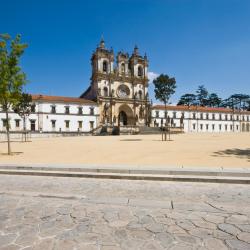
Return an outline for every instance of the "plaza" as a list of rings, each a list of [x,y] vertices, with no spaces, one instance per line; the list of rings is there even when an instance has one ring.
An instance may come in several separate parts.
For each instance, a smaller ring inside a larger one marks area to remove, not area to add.
[[[21,249],[32,250],[62,250],[121,250],[159,250],[168,249],[175,250],[179,249],[188,250],[196,249],[203,250],[233,249],[246,250],[250,249],[250,189],[249,185],[214,184],[210,183],[155,182],[151,181],[105,180],[98,179],[66,178],[27,176],[16,176],[0,175],[0,250],[17,250]]]
[[[112,136],[94,136],[64,137],[32,138],[31,142],[24,143],[20,141],[16,140],[11,143],[14,155],[10,156],[6,155],[6,142],[0,142],[0,162],[11,164],[51,164],[72,165],[76,164],[99,165],[112,165],[118,168],[125,165],[134,166],[155,167],[159,166],[168,167],[206,167],[210,168],[219,167],[235,167],[250,167],[250,133],[218,133],[214,134],[210,133],[189,133],[181,134],[171,135],[171,141],[161,142],[161,135],[134,135]]]

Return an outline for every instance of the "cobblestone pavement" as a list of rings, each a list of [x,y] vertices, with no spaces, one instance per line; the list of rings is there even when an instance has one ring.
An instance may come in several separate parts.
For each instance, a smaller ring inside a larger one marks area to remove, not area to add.
[[[54,249],[113,250],[124,249],[128,250],[181,249],[187,250],[192,249],[214,249],[218,250],[229,249],[250,249],[250,185],[245,185],[163,182],[115,180],[68,178],[20,176],[13,176],[1,175],[0,180],[0,250],[8,250],[23,249],[28,250],[34,249],[47,250]]]

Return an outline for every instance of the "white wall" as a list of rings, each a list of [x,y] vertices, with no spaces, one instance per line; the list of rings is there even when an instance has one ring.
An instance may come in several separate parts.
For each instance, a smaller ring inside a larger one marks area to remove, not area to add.
[[[35,109],[36,113],[31,113],[29,117],[27,118],[26,127],[29,131],[31,128],[31,120],[35,121],[35,131],[52,132],[60,132],[58,131],[67,132],[77,132],[79,127],[78,121],[82,121],[82,128],[78,131],[86,132],[90,131],[90,122],[93,122],[94,129],[97,125],[99,116],[99,110],[97,106],[88,104],[68,103],[41,102],[40,102],[34,102],[36,106]],[[10,125],[11,131],[18,131],[23,129],[23,122],[21,117],[13,112],[10,112],[9,116],[10,120]],[[5,113],[0,109],[0,131],[5,131],[6,128],[3,127],[3,119],[7,119]],[[51,114],[51,107],[53,104],[56,108],[56,114]],[[15,119],[20,119],[20,127],[16,129]],[[70,114],[65,114],[65,106],[69,106]],[[83,114],[78,114],[78,107],[82,107]],[[65,120],[69,120],[69,129],[67,129],[65,124]],[[90,108],[94,108],[94,115],[90,115]],[[55,128],[52,128],[52,120],[55,120]]]

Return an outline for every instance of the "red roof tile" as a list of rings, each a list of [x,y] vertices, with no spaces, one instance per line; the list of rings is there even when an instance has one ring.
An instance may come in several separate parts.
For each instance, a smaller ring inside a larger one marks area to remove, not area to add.
[[[167,107],[166,105],[166,110],[183,111],[191,111],[208,112],[213,112],[228,113],[232,113],[233,111],[233,110],[229,108],[211,107],[193,106],[184,106],[180,105],[172,106],[168,105]],[[151,108],[153,109],[165,110],[165,106],[163,105],[156,105]],[[238,110],[235,110],[234,113],[249,114],[250,116],[250,111],[243,111],[239,112]]]
[[[71,103],[88,104],[97,105],[97,103],[93,101],[81,98],[71,97],[56,96],[40,95],[32,95],[32,99],[33,101],[56,102]]]

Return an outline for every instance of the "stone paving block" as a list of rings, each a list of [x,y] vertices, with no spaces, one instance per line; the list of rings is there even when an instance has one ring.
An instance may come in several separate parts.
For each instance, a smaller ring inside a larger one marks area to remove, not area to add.
[[[250,233],[244,232],[240,233],[237,235],[237,237],[238,239],[245,242],[250,244]]]
[[[225,241],[227,245],[228,246],[232,249],[237,250],[249,250],[250,248],[250,244],[234,239],[230,240],[227,240]]]
[[[218,228],[222,231],[236,236],[237,234],[241,232],[238,228],[230,224],[222,223],[224,224],[218,224]]]
[[[206,239],[204,240],[205,246],[208,250],[227,250],[228,248],[223,242],[223,241],[216,239]]]

